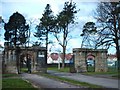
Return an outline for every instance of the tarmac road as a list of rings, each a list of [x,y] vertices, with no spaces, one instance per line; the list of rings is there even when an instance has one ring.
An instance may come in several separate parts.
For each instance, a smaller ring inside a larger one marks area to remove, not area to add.
[[[56,88],[82,88],[84,87],[75,86],[70,84],[55,80],[44,77],[39,75],[34,74],[30,74],[25,73],[21,74],[21,75],[23,79],[28,81],[32,83],[36,86],[38,87],[36,88],[50,88],[48,89],[53,88],[51,89]]]
[[[47,72],[50,74],[58,76],[67,78],[75,80],[82,82],[85,82],[93,84],[102,86],[108,88],[118,88],[118,84],[119,84],[117,79],[111,79],[99,77],[90,76],[79,74],[81,73],[73,73],[59,72],[48,70]],[[119,81],[120,83],[120,80]],[[119,88],[120,90],[120,87]]]

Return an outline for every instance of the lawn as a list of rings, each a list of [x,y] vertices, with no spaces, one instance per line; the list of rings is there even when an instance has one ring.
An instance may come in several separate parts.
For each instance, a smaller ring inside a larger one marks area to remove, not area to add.
[[[17,88],[20,89],[18,88],[24,89],[33,90],[37,90],[37,88],[34,88],[31,83],[29,83],[22,79],[19,75],[15,74],[3,74],[2,77],[3,77],[2,80],[2,90],[6,90],[11,89],[9,90]]]
[[[47,70],[53,70],[61,72],[69,72],[70,70],[70,68],[68,67],[58,69],[57,67],[48,67]]]
[[[112,77],[116,78],[120,78],[119,74],[118,73],[118,69],[115,67],[108,67],[108,71],[106,72],[87,72],[83,74],[92,75],[110,75]]]
[[[2,83],[2,87],[5,88],[33,88],[33,86],[29,83],[28,83],[25,81],[19,78],[3,78]]]
[[[6,74],[2,74],[2,76],[3,78],[8,77],[19,77],[19,75],[17,74],[12,73],[8,73]]]
[[[21,68],[21,72],[28,72],[28,68]]]
[[[49,70],[52,70],[64,72],[70,72],[70,67],[65,67],[64,69],[62,68],[58,69],[58,67],[54,67],[56,66],[52,67],[54,66],[46,68]],[[108,72],[118,72],[117,68],[113,67],[108,67]],[[94,72],[94,67],[92,66],[88,66],[88,71],[90,72]]]
[[[111,75],[111,77],[118,78],[120,78],[120,76],[118,74],[117,68],[113,67],[108,67],[108,71],[106,72],[94,72],[94,67],[89,66],[88,69],[89,72],[82,73],[82,74],[91,75]],[[61,72],[70,72],[70,67],[66,67],[63,69],[64,68],[59,69],[56,67],[48,67],[48,70],[53,70]]]

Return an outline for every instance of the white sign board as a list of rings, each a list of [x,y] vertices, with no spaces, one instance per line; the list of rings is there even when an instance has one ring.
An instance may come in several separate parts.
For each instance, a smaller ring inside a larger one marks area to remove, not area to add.
[[[38,55],[38,57],[44,57],[44,55]]]

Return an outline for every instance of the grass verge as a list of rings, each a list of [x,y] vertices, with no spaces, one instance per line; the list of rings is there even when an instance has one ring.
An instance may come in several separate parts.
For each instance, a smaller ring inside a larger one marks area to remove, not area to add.
[[[118,79],[119,78],[120,78],[119,74],[117,73],[119,72],[86,72],[82,74],[89,75],[110,75],[110,77],[113,77]]]
[[[11,73],[7,74],[2,74],[2,76],[3,78],[8,77],[18,77],[19,75],[14,73]]]
[[[3,88],[33,88],[33,86],[29,83],[28,83],[25,81],[19,78],[4,78],[2,82]]]
[[[45,77],[57,80],[68,83],[79,86],[89,88],[104,88],[101,86],[95,85],[84,82],[81,82],[74,80],[62,77],[52,75],[45,73],[47,74],[43,73],[45,74],[41,73],[38,73],[38,75],[45,76]]]
[[[111,75],[109,76],[113,77],[117,79],[120,78],[120,75],[119,75],[117,70],[111,67],[109,67],[108,70],[108,72],[86,72],[81,74],[88,75]],[[59,69],[56,67],[49,67],[46,69],[51,70],[62,72],[70,72],[70,67],[66,67],[63,69],[64,68]],[[93,71],[95,70],[90,70]]]
[[[70,68],[68,67],[58,69],[57,67],[48,67],[47,70],[52,70],[62,72],[69,72],[70,70]]]
[[[114,74],[118,74],[118,72],[85,72],[85,74],[92,75],[109,75],[107,74],[111,75]]]
[[[22,79],[20,79],[22,78],[18,76],[20,75],[14,74],[3,74],[2,83],[2,90],[11,90],[12,88],[12,90],[17,88],[18,89],[23,89],[27,90],[25,89],[30,90],[38,90],[38,89],[33,87],[32,84],[27,82]]]

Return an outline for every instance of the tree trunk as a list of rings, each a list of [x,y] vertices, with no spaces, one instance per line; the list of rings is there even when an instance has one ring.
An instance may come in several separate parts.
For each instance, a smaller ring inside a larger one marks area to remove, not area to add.
[[[17,73],[20,74],[19,63],[19,59],[18,52],[18,48],[16,47],[17,37],[17,27],[15,30],[15,40],[14,40],[15,52],[16,63],[17,69]]]
[[[47,29],[46,36],[46,47],[45,58],[45,62],[46,66],[44,67],[47,67],[47,55],[48,51],[47,53],[48,49],[48,31]]]
[[[62,64],[62,68],[66,67],[65,66],[65,58],[66,50],[66,46],[63,46],[63,57]]]
[[[117,64],[118,68],[118,73],[120,70],[120,49],[119,44],[116,44],[116,49],[117,53],[116,51],[117,56],[118,66]]]
[[[48,31],[47,29],[46,38],[46,51],[48,48]]]
[[[20,74],[21,73],[20,70],[20,58],[19,60],[20,48],[18,47],[16,47],[16,52],[15,53],[16,59],[17,69],[17,73]]]
[[[62,64],[62,68],[66,67],[65,66],[65,60],[66,48],[66,28],[64,28],[63,35],[63,47],[62,45],[63,51],[63,57]]]

